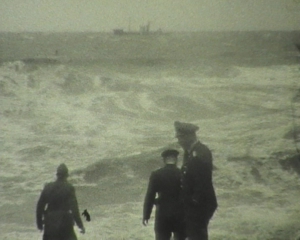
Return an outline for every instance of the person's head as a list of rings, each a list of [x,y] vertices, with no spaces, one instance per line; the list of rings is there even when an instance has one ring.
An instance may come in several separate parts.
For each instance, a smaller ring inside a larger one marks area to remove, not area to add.
[[[177,150],[173,149],[169,149],[164,151],[161,153],[161,155],[165,164],[177,164],[179,152]]]
[[[68,171],[68,170],[67,166],[63,163],[64,164],[60,164],[57,169],[56,175],[58,179],[65,179],[69,176]]]
[[[196,131],[200,128],[199,127],[193,124],[189,123],[185,123],[177,121],[175,121],[174,124],[176,134],[175,136],[177,139],[179,144],[183,149],[188,150],[197,139]]]

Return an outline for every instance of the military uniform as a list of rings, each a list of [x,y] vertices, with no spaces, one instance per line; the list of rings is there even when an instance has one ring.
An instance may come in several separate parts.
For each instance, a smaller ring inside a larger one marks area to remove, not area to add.
[[[79,228],[84,229],[80,216],[74,187],[65,179],[57,179],[57,181],[46,184],[41,194],[37,204],[36,213],[37,228],[44,231],[43,240],[76,240],[77,238],[73,227],[75,222]]]
[[[152,172],[149,181],[149,183],[144,203],[143,219],[149,220],[154,203],[156,205],[155,220],[155,224],[154,228],[155,232],[156,240],[169,240],[174,232],[174,239],[179,240],[184,240],[185,238],[184,216],[183,203],[181,197],[181,172],[179,168],[177,168],[176,164],[166,164],[165,166],[157,170]],[[157,193],[159,198],[155,198]]]
[[[210,220],[217,208],[217,201],[212,179],[212,168],[213,170],[212,156],[211,152],[206,145],[203,144],[199,141],[195,141],[191,146],[189,150],[185,150],[184,153],[183,164],[181,169],[182,173],[182,187],[185,211],[186,231],[189,240],[208,240],[208,233],[207,228]],[[198,130],[197,126],[190,124],[180,123],[176,122],[175,125],[176,132],[180,134],[184,132],[189,134]]]

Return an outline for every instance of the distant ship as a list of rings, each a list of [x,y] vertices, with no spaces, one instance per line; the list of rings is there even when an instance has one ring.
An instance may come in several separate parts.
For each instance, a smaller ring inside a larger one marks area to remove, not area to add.
[[[114,36],[115,35],[144,35],[155,34],[159,34],[163,32],[161,31],[163,30],[159,29],[156,31],[150,31],[150,22],[149,22],[145,25],[141,25],[139,31],[123,31],[125,30],[121,28],[115,29],[113,29]]]

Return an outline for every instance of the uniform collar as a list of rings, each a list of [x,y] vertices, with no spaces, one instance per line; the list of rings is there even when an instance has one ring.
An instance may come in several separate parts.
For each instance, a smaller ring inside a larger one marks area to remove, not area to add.
[[[173,167],[176,166],[174,167],[178,166],[174,163],[174,164],[169,163],[164,165],[166,166],[164,167]]]
[[[196,140],[191,146],[188,151],[187,149],[187,151],[190,155],[191,153],[194,149],[194,148],[199,142],[199,140]]]

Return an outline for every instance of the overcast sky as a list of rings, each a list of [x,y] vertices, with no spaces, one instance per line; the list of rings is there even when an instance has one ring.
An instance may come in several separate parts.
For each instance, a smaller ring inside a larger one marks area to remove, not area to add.
[[[123,28],[127,31],[130,25],[131,30],[138,30],[139,26],[150,21],[152,30],[160,28],[164,31],[188,31],[211,30],[300,30],[300,0],[0,0],[0,31],[106,31],[110,31],[114,28]]]

